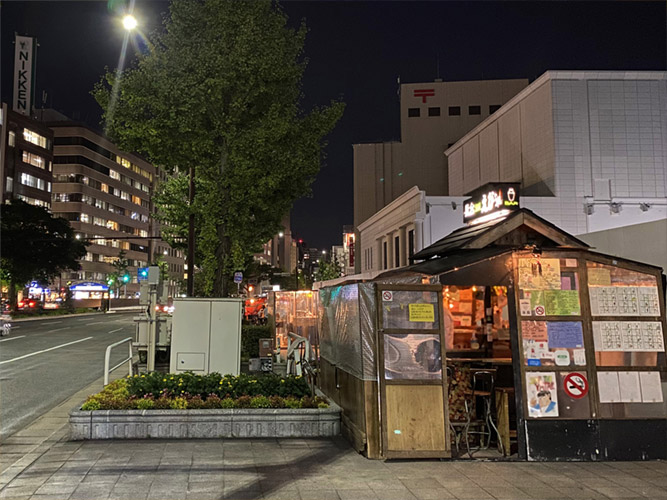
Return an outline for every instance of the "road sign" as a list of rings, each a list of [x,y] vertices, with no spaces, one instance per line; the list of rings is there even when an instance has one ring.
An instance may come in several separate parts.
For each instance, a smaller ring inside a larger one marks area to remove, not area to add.
[[[390,291],[383,291],[382,294],[382,300],[385,301],[393,301],[393,293]]]
[[[565,376],[563,383],[565,391],[567,395],[574,399],[581,399],[587,395],[589,387],[586,376],[580,373],[570,373]]]
[[[239,271],[238,271],[234,273],[234,282],[237,283],[237,284],[242,282],[243,280],[243,273]]]

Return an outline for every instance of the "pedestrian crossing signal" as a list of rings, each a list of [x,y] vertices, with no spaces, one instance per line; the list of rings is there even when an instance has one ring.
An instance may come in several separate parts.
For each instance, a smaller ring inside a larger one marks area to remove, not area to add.
[[[139,281],[143,281],[148,279],[148,267],[144,267],[142,268],[138,268],[138,279]]]

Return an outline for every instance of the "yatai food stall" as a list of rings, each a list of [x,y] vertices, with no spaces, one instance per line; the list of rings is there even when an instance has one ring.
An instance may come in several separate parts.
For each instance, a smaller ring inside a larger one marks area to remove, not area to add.
[[[660,268],[597,253],[584,243],[531,212],[502,202],[508,199],[502,186],[493,188],[499,194],[501,215],[477,222],[483,214],[468,220],[469,224],[416,254],[417,265],[385,273],[374,281],[321,289],[321,389],[343,408],[343,433],[370,458],[474,456],[475,450],[495,443],[500,455],[532,460],[638,460],[667,458],[667,369],[665,361],[665,302]]]

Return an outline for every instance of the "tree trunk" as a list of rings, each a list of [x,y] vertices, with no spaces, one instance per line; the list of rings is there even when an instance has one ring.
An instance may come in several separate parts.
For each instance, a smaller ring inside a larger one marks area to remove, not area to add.
[[[213,288],[213,295],[217,297],[228,297],[230,292],[225,271],[226,269],[225,263],[230,253],[231,243],[225,232],[224,224],[220,222],[217,226],[217,232],[218,242],[215,253],[216,267]]]
[[[16,311],[17,299],[16,282],[12,279],[10,279],[9,290],[9,302],[10,308],[12,311]]]

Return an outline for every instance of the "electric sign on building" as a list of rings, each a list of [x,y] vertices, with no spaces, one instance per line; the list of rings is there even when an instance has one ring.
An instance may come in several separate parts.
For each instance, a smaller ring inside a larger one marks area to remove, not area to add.
[[[470,193],[471,198],[464,201],[464,222],[471,225],[489,221],[509,215],[512,212],[519,209],[519,183],[489,183],[481,187]]]
[[[34,78],[35,50],[36,44],[34,38],[25,36],[15,35],[15,57],[14,80],[13,105],[13,110],[24,115],[30,116],[32,108],[34,92]]]

